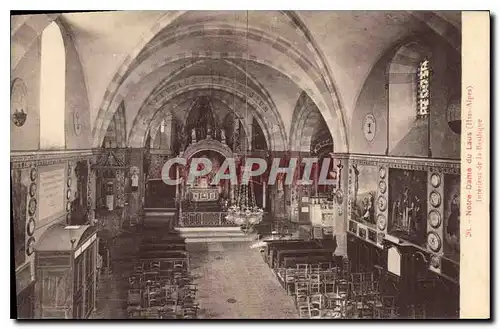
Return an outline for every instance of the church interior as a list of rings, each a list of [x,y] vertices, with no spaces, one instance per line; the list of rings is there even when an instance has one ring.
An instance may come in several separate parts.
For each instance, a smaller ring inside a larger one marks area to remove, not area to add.
[[[109,12],[54,13],[11,16],[11,194],[12,276],[15,280],[15,313],[19,319],[354,319],[459,318],[460,279],[461,12],[387,11],[117,11]],[[275,184],[269,183],[269,170],[244,184],[234,184],[226,178],[212,185],[213,176],[228,158],[244,164],[250,158],[260,158],[270,166],[276,158],[283,169],[299,158],[295,170],[278,174]],[[209,160],[213,168],[190,183],[185,181],[186,166],[176,165],[164,170],[165,163],[173,158]],[[310,157],[327,166],[312,165],[310,182],[297,184]],[[164,184],[164,176],[181,180],[179,185]],[[324,174],[329,177],[329,185],[317,178]]]

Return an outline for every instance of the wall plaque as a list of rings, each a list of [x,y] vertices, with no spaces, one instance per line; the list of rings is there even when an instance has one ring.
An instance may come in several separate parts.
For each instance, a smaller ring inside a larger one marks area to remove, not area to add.
[[[21,79],[17,78],[12,82],[11,91],[11,114],[12,120],[15,125],[19,127],[23,126],[26,121],[28,113],[27,108],[27,88],[24,82]]]
[[[65,171],[64,167],[58,166],[54,166],[45,168],[40,168],[39,195],[39,200],[41,200],[39,207],[39,219],[43,220],[64,211],[65,189]]]

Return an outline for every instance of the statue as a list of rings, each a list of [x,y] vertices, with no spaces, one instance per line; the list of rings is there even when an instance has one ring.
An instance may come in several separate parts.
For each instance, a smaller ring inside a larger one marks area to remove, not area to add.
[[[224,144],[226,144],[226,140],[225,131],[224,129],[221,129],[221,142]]]
[[[211,137],[211,128],[209,125],[207,128],[207,134],[206,138],[209,139],[211,139],[212,135]]]
[[[195,143],[196,143],[196,131],[194,127],[191,132],[191,137],[192,141],[190,142]]]

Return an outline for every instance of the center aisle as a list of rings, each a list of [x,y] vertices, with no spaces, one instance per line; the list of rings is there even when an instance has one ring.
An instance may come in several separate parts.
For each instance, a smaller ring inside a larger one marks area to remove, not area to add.
[[[281,287],[271,270],[263,260],[258,250],[249,248],[250,242],[210,242],[208,243],[190,243],[186,246],[190,254],[190,262],[191,274],[194,278],[194,282],[198,285],[198,300],[200,307],[198,318],[213,319],[289,319],[298,318],[297,311],[292,297],[287,295],[285,290]]]

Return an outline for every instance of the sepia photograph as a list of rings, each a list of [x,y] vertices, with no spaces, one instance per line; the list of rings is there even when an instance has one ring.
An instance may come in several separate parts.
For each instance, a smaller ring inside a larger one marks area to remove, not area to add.
[[[358,10],[132,10],[128,11],[10,12],[10,195],[11,281],[11,319],[195,320],[245,319],[489,319],[489,69],[490,15],[488,11]]]

